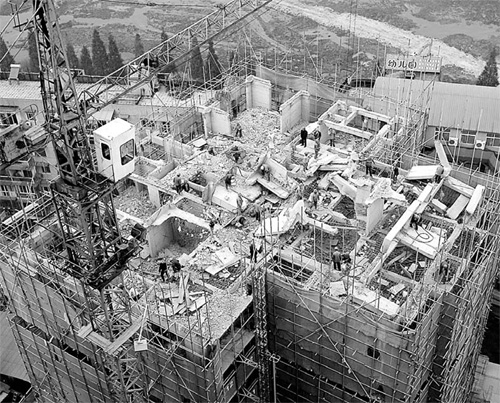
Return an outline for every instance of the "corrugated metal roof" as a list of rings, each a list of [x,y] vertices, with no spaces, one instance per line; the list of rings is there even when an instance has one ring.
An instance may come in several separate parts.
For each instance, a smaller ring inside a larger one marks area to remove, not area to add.
[[[494,133],[500,133],[500,87],[489,87],[439,82],[434,83],[427,81],[402,79],[390,77],[378,77],[374,87],[374,95],[378,98],[388,97],[392,99],[402,101],[410,98],[410,104],[425,107],[429,99],[429,115],[428,124],[432,126],[439,126]]]
[[[8,321],[7,314],[5,311],[0,311],[0,373],[12,377],[27,381],[29,382],[29,378],[14,338],[13,334]]]

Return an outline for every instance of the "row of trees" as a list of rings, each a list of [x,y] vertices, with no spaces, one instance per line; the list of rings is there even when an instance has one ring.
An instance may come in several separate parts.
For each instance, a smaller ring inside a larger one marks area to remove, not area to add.
[[[93,34],[91,52],[89,50],[86,46],[83,46],[79,58],[76,54],[73,45],[69,43],[67,46],[66,53],[70,67],[71,68],[80,68],[88,75],[99,75],[103,76],[111,73],[122,67],[124,64],[114,37],[110,33],[108,37],[108,49],[106,49],[105,45],[98,32],[95,28]]]

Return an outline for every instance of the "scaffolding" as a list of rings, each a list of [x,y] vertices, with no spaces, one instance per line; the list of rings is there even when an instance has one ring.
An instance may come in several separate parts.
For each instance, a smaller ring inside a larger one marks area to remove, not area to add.
[[[225,322],[218,321],[217,298],[230,298],[202,281],[196,296],[210,302],[183,315],[170,315],[166,301],[178,301],[181,291],[153,282],[146,272],[132,266],[99,291],[68,274],[66,257],[62,255],[57,233],[57,223],[48,194],[38,198],[30,191],[30,200],[9,223],[10,233],[0,245],[1,284],[12,305],[11,325],[37,395],[48,401],[185,401],[388,401],[392,402],[465,401],[471,391],[498,261],[500,184],[498,178],[452,166],[451,176],[471,186],[483,185],[487,188],[481,206],[461,224],[436,214],[426,214],[425,221],[447,237],[437,257],[408,277],[391,268],[401,252],[397,249],[381,263],[381,269],[365,284],[370,292],[362,298],[358,289],[360,272],[380,261],[380,248],[388,229],[403,213],[396,208],[384,213],[380,228],[361,237],[359,228],[328,214],[312,222],[301,209],[299,222],[285,234],[266,236],[264,257],[255,265],[243,260],[244,272],[231,290],[241,289]],[[394,120],[387,138],[371,142],[363,141],[360,149],[370,149],[378,170],[399,164],[406,171],[417,165],[436,164],[438,159],[421,156],[427,99],[406,108],[403,100],[393,100],[405,111]],[[204,88],[209,92],[231,79],[229,103],[240,95],[249,61],[233,67],[234,74]],[[352,254],[352,268],[333,279],[329,260],[334,244],[344,245],[342,252]],[[357,204],[344,196],[331,205],[333,210],[354,213]],[[272,102],[276,107],[292,93],[276,81]],[[173,160],[174,156],[150,146],[147,158]],[[452,269],[447,278],[440,278],[439,267],[443,260],[451,261]],[[396,314],[386,312],[381,296],[400,306]],[[253,276],[253,296],[244,292],[244,276]],[[418,253],[406,253],[416,266],[426,258]],[[407,295],[393,296],[390,289],[403,284]],[[187,115],[196,115],[194,105],[188,106]],[[151,115],[151,121],[162,121],[158,115]],[[180,117],[171,124],[177,127]]]

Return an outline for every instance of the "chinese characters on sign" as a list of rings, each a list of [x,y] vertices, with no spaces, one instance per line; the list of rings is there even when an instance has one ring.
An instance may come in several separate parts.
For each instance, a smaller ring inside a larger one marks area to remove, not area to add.
[[[400,70],[420,72],[433,73],[439,73],[441,65],[441,58],[439,57],[406,56],[388,55],[386,61],[386,69],[393,70]]]

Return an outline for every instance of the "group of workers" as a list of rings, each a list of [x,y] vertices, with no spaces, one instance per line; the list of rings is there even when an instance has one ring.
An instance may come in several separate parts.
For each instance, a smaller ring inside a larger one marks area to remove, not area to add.
[[[172,270],[172,277],[167,278],[170,280],[173,279],[175,280],[182,268],[182,267],[178,259],[174,258],[173,257],[170,261],[170,266]],[[160,262],[159,267],[159,271],[162,281],[165,282],[166,280],[165,276],[168,275],[168,265],[166,260],[164,260]]]

